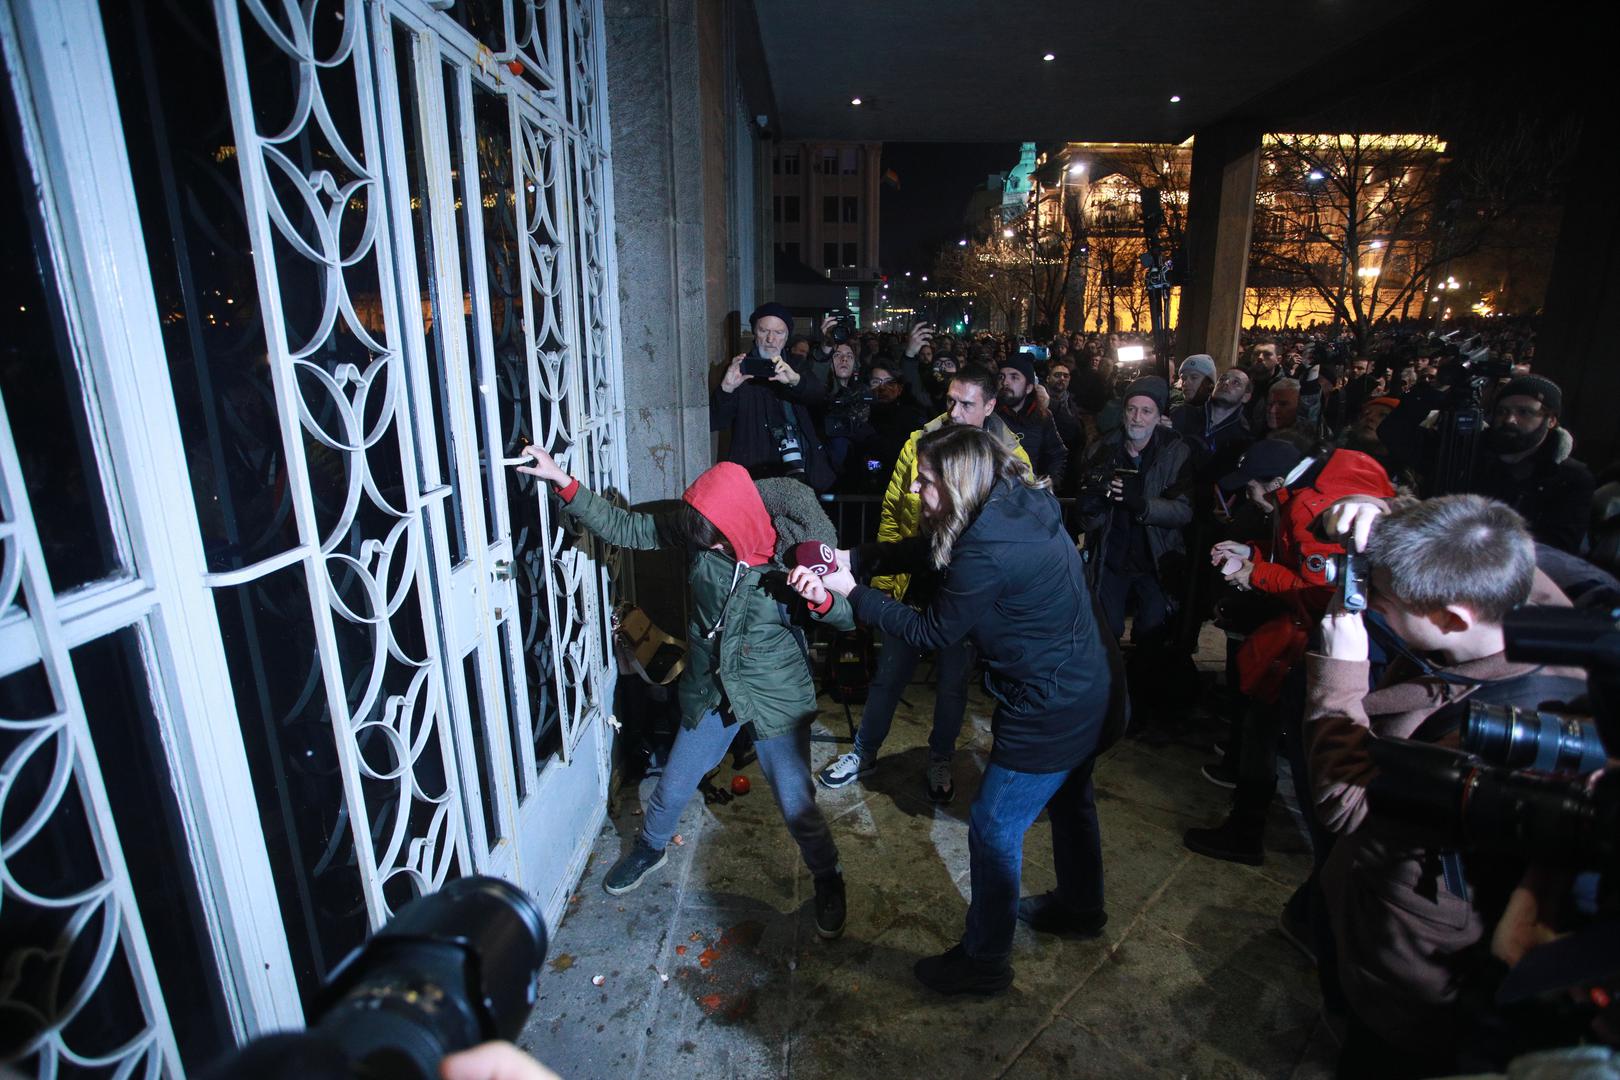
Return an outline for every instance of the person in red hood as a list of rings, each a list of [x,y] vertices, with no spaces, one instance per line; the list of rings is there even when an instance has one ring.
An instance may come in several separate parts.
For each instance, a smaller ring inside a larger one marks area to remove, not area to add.
[[[689,613],[687,665],[677,686],[683,721],[633,847],[605,874],[604,889],[613,896],[629,892],[663,864],[681,813],[702,780],[723,758],[743,722],[754,724],[758,759],[786,823],[815,879],[815,925],[823,938],[839,937],[845,923],[845,894],[835,842],[816,804],[809,764],[809,726],[818,709],[808,660],[791,623],[807,611],[803,602],[788,586],[780,554],[817,531],[831,537],[832,529],[809,487],[790,479],[754,481],[743,466],[726,461],[706,471],[688,488],[678,509],[656,514],[621,510],[571,479],[544,450],[531,445],[524,452],[533,462],[518,469],[553,484],[570,518],[612,545],[636,549],[683,548],[688,552]],[[846,630],[854,626],[851,606],[841,596],[808,611],[809,616]]]
[[[1382,466],[1368,454],[1343,449],[1313,453],[1310,442],[1297,436],[1281,435],[1260,440],[1246,452],[1235,469],[1217,482],[1224,497],[1246,490],[1249,498],[1272,516],[1273,534],[1268,545],[1223,541],[1211,548],[1211,560],[1235,589],[1266,593],[1278,600],[1279,613],[1248,635],[1237,661],[1240,685],[1250,699],[1238,744],[1228,755],[1237,764],[1232,808],[1225,822],[1216,827],[1186,829],[1183,844],[1198,854],[1259,866],[1264,860],[1263,835],[1266,817],[1276,788],[1276,744],[1292,710],[1277,705],[1285,677],[1303,661],[1310,626],[1320,619],[1336,591],[1326,576],[1328,558],[1343,554],[1343,547],[1316,534],[1311,527],[1321,513],[1338,500],[1350,496],[1394,497],[1395,492]]]

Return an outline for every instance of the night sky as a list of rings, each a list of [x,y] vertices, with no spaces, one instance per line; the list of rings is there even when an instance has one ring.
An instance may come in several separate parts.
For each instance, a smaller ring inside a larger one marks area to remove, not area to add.
[[[1018,161],[1019,144],[885,143],[882,152],[883,168],[899,174],[900,190],[882,184],[880,202],[880,259],[884,273],[898,275],[907,270],[921,271],[929,268],[939,248],[964,236],[963,214],[973,191],[984,183],[988,174],[1009,171]]]

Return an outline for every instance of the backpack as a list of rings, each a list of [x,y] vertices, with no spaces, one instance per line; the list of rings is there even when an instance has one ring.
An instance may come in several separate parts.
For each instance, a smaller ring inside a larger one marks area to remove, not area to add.
[[[858,627],[854,630],[838,634],[833,640],[827,656],[824,684],[828,695],[834,702],[847,705],[866,703],[874,669],[874,651],[871,633],[866,627]]]

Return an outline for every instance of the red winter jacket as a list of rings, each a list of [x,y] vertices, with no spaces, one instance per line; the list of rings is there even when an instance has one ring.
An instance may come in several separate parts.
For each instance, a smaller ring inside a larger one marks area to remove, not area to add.
[[[1343,554],[1343,547],[1319,539],[1309,528],[1319,515],[1336,501],[1355,494],[1389,499],[1396,494],[1383,467],[1372,457],[1362,452],[1341,449],[1334,451],[1313,479],[1304,479],[1278,491],[1279,510],[1268,560],[1256,556],[1250,584],[1255,590],[1280,595],[1303,604],[1313,614],[1324,612],[1331,599],[1334,588],[1326,583],[1323,572],[1306,570],[1306,559],[1313,554],[1328,556]]]

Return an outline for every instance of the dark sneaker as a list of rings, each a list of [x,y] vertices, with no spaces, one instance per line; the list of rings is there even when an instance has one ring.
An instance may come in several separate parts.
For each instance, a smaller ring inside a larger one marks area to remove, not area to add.
[[[970,993],[984,995],[999,993],[1012,984],[1015,970],[1006,962],[989,962],[975,960],[967,955],[960,943],[940,956],[921,958],[914,966],[914,975],[924,986],[943,994]]]
[[[1219,826],[1212,828],[1195,828],[1184,831],[1184,845],[1196,853],[1218,859],[1257,866],[1264,864],[1263,831],[1264,819],[1254,822],[1245,821],[1233,813]]]
[[[603,881],[603,887],[608,894],[617,896],[636,889],[649,874],[663,866],[667,860],[665,850],[651,848],[638,836],[630,851],[623,856],[608,872]]]
[[[822,938],[828,940],[836,939],[843,933],[847,916],[846,894],[844,880],[841,874],[835,873],[829,876],[815,879],[814,909],[817,933]]]
[[[953,800],[954,792],[951,771],[951,763],[947,761],[930,761],[926,770],[926,778],[930,799],[937,804],[948,804]]]
[[[1107,922],[1106,912],[1085,913],[1073,911],[1062,903],[1054,891],[1045,894],[1019,899],[1017,918],[1037,932],[1048,933],[1075,939],[1091,939],[1099,936]]]
[[[840,756],[817,773],[817,778],[822,785],[831,788],[837,788],[847,785],[873,769],[875,760],[861,758],[857,752],[851,751]]]
[[[1217,762],[1206,764],[1201,767],[1201,772],[1205,779],[1218,786],[1231,790],[1236,788],[1238,779],[1236,771],[1225,759]]]

